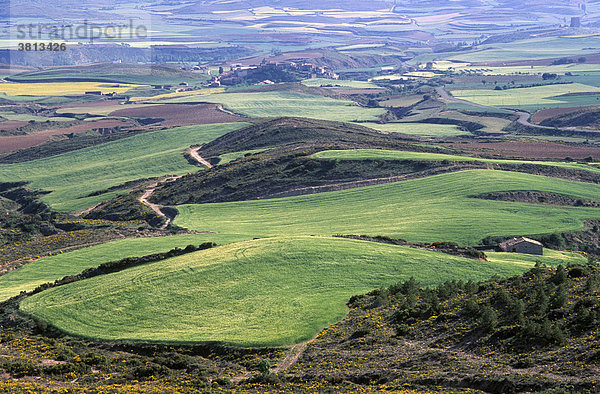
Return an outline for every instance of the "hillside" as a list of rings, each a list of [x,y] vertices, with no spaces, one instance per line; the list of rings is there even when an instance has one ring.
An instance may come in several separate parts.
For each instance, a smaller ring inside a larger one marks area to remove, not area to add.
[[[350,313],[345,319],[321,332],[308,346],[295,365],[286,372],[291,383],[317,382],[320,389],[333,385],[350,390],[367,387],[372,389],[428,391],[443,387],[447,390],[462,392],[468,389],[491,393],[542,392],[595,392],[598,384],[598,350],[600,338],[597,329],[600,307],[598,301],[600,274],[598,266],[576,265],[555,269],[539,266],[522,275],[508,279],[493,279],[478,283],[460,281],[448,282],[433,288],[421,288],[419,282],[411,280],[361,296],[354,297],[349,301]]]

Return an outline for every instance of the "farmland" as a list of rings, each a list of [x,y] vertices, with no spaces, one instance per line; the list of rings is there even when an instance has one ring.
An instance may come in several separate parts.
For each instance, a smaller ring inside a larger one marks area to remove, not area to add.
[[[266,200],[178,206],[180,214],[175,220],[175,224],[192,229],[213,231],[218,233],[254,236],[355,234],[386,235],[414,241],[453,241],[466,245],[476,244],[485,236],[506,236],[524,234],[540,234],[581,229],[585,219],[600,218],[600,209],[589,208],[563,207],[478,199],[469,196],[493,192],[515,190],[533,190],[557,193],[580,198],[595,199],[600,191],[600,186],[596,185],[520,173],[486,170],[471,170],[394,183],[311,195]]]
[[[184,342],[193,341],[218,341],[241,345],[277,345],[294,343],[311,338],[321,329],[343,317],[346,312],[345,302],[353,294],[413,277],[425,284],[432,285],[447,279],[479,279],[495,274],[509,275],[521,272],[533,264],[490,263],[419,250],[362,241],[316,237],[292,237],[246,241],[131,269],[118,274],[111,274],[56,288],[30,298],[23,302],[22,309],[72,334],[103,339],[117,339]]]
[[[339,121],[370,121],[377,120],[379,116],[384,114],[385,110],[378,108],[365,108],[354,105],[351,101],[335,99],[293,92],[263,92],[259,93],[228,93],[185,97],[167,100],[163,100],[164,103],[217,103],[222,104],[233,112],[252,117],[280,117],[284,116],[303,117],[326,120]]]
[[[440,137],[445,136],[456,136],[469,134],[468,132],[461,130],[456,125],[445,125],[421,123],[398,123],[400,122],[382,124],[369,122],[359,123],[363,126],[371,128],[380,131],[386,132],[401,133],[413,135],[436,136]]]
[[[143,238],[119,240],[66,253],[39,259],[5,275],[0,276],[0,301],[17,295],[22,291],[31,291],[41,284],[54,281],[69,275],[75,275],[89,268],[96,267],[105,262],[118,260],[128,257],[136,257],[156,253],[166,252],[175,247],[183,248],[190,244],[197,245],[207,241],[224,244],[244,239],[239,237],[216,234],[205,234],[180,235],[150,238]]]
[[[313,157],[322,159],[351,160],[377,159],[398,160],[430,160],[439,161],[443,160],[452,161],[476,161],[493,164],[534,164],[581,170],[600,173],[597,168],[588,165],[576,163],[553,161],[534,161],[518,160],[490,159],[444,154],[383,150],[358,149],[354,150],[335,150],[316,153]]]
[[[183,151],[191,145],[210,141],[221,135],[246,125],[241,123],[191,126],[163,130],[141,134],[128,138],[47,158],[27,162],[0,166],[0,182],[29,181],[32,187],[53,192],[42,198],[55,209],[63,211],[81,210],[115,195],[114,192],[92,197],[85,197],[90,193],[122,184],[128,181],[170,174],[180,174],[199,170],[183,157]]]
[[[553,106],[571,106],[568,101],[563,101],[561,95],[581,93],[589,93],[600,92],[600,88],[576,83],[571,84],[566,84],[550,85],[526,88],[518,88],[503,90],[484,89],[474,90],[453,90],[452,94],[457,98],[483,105],[516,108],[537,108]]]
[[[0,93],[10,96],[52,96],[75,95],[81,95],[88,91],[100,91],[103,93],[123,93],[133,88],[139,87],[143,85],[125,84],[115,84],[91,82],[57,82],[53,83],[0,83]]]

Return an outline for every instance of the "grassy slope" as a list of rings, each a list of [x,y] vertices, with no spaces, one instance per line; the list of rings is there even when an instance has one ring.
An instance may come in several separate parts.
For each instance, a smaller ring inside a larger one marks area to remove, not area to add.
[[[218,103],[222,104],[232,111],[252,117],[281,117],[285,116],[298,117],[337,121],[373,121],[386,112],[381,108],[365,108],[352,105],[351,101],[341,100],[293,92],[276,91],[274,92],[244,93],[228,93],[199,96],[194,96],[160,101],[160,103],[184,103],[203,102]]]
[[[0,302],[17,295],[22,291],[31,291],[41,284],[54,281],[69,275],[75,275],[89,268],[96,267],[105,262],[118,260],[128,257],[138,257],[154,253],[166,252],[176,247],[183,248],[190,244],[197,245],[204,242],[214,242],[221,244],[239,241],[245,239],[241,237],[214,234],[192,234],[163,237],[128,239],[115,241],[37,260],[27,264],[19,269],[0,276]]]
[[[127,270],[120,273],[98,277],[43,292],[24,301],[21,309],[74,334],[104,339],[195,341],[217,341],[245,345],[272,345],[293,343],[308,339],[324,327],[343,317],[346,312],[345,303],[350,296],[413,276],[424,285],[432,285],[448,279],[483,279],[493,274],[508,275],[524,271],[526,267],[512,263],[489,263],[433,252],[354,240],[317,237],[283,237],[241,242]]]
[[[414,135],[437,136],[443,137],[448,136],[469,135],[469,132],[461,130],[455,125],[436,124],[418,123],[391,123],[381,124],[368,122],[370,123],[360,123],[360,125],[384,132],[393,132]]]
[[[80,198],[92,192],[121,184],[136,179],[159,176],[166,174],[183,174],[189,172],[196,172],[198,168],[189,164],[182,154],[189,145],[208,142],[226,133],[246,125],[245,123],[189,126],[141,134],[128,138],[51,157],[23,163],[0,165],[0,181],[31,181],[31,187],[54,192],[43,197],[43,200],[57,210],[66,211],[84,209],[113,195],[108,194],[87,198]]]
[[[313,157],[323,159],[351,160],[374,159],[399,160],[428,160],[439,161],[443,160],[454,161],[475,161],[488,163],[509,164],[532,164],[552,166],[577,170],[581,170],[600,173],[600,169],[583,164],[564,162],[542,161],[512,160],[479,158],[456,155],[442,154],[423,152],[414,152],[390,150],[372,149],[356,149],[354,150],[331,150],[319,152],[313,155]]]
[[[179,206],[180,215],[176,218],[175,224],[189,228],[252,236],[318,234],[324,235],[351,234],[387,235],[415,241],[454,241],[464,244],[474,244],[488,235],[538,234],[581,229],[585,218],[600,218],[600,209],[567,207],[552,207],[529,204],[478,199],[468,197],[482,193],[515,190],[533,190],[559,193],[594,200],[600,192],[600,186],[596,185],[513,172],[482,170],[473,170],[445,174],[401,182],[319,194],[267,200]]]

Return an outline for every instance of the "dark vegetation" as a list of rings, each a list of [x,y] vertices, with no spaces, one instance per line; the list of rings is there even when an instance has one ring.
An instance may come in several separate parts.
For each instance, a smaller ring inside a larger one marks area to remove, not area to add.
[[[540,125],[554,127],[571,127],[575,126],[584,127],[589,127],[593,129],[600,129],[600,109],[595,107],[593,108],[586,108],[553,117],[542,121]]]
[[[165,221],[164,217],[158,215],[151,209],[147,206],[139,202],[138,199],[143,192],[139,190],[128,194],[118,196],[102,204],[88,213],[84,217],[87,219],[116,221],[143,221],[154,227],[160,227]]]
[[[506,192],[501,192],[487,193],[482,195],[474,196],[475,198],[479,198],[493,200],[507,201],[531,203],[566,206],[583,207],[600,207],[600,202],[586,199],[576,199],[572,197],[556,193],[533,191],[508,191]]]
[[[491,393],[540,392],[594,392],[597,384],[598,352],[600,337],[596,328],[600,317],[600,269],[595,265],[576,265],[551,269],[538,265],[523,275],[507,279],[494,278],[480,283],[457,281],[447,282],[435,288],[422,288],[412,279],[390,287],[352,298],[349,303],[350,313],[344,320],[326,329],[311,343],[296,365],[289,370],[291,381],[305,383],[325,380],[348,388],[354,384],[389,389],[399,388],[428,391],[440,387],[459,390],[471,389]]]
[[[461,246],[454,242],[435,242],[431,243],[413,242],[409,242],[403,239],[393,238],[386,236],[351,235],[340,235],[339,237],[383,243],[402,246],[407,246],[421,249],[432,250],[438,252],[469,258],[483,260],[487,260],[486,254],[482,251],[469,246],[465,247]]]

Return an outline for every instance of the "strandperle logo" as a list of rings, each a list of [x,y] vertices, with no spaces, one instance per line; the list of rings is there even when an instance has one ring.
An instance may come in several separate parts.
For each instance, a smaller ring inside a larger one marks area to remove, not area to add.
[[[54,40],[71,41],[75,40],[79,41],[110,40],[143,39],[148,38],[148,29],[144,24],[140,24],[131,19],[128,23],[107,25],[91,24],[86,20],[81,24],[65,25],[59,26],[51,24],[37,24],[17,25],[16,28],[17,33],[16,38],[22,40],[42,40],[47,39]]]

